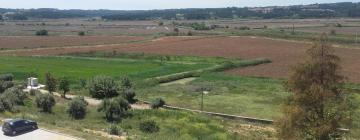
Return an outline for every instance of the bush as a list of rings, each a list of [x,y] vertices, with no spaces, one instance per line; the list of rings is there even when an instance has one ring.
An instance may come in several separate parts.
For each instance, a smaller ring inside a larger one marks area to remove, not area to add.
[[[99,113],[100,111],[105,113],[105,117],[107,121],[115,121],[120,120],[128,115],[128,112],[127,112],[130,108],[130,106],[128,102],[124,99],[121,97],[115,97],[117,98],[109,99],[105,99],[103,100],[101,105],[98,109]]]
[[[107,130],[110,135],[120,135],[122,132],[120,128],[115,124],[111,124]]]
[[[105,76],[96,76],[88,82],[89,93],[92,97],[100,99],[106,98],[110,98],[118,95],[117,88],[118,88],[116,82],[111,77]]]
[[[0,77],[0,81],[12,81],[14,77],[12,74],[1,74]]]
[[[188,31],[187,35],[189,36],[193,36],[193,33],[190,31]]]
[[[52,112],[52,108],[55,104],[55,99],[52,95],[48,94],[38,94],[36,97],[35,101],[37,105],[37,107],[41,109],[41,111],[50,113]]]
[[[156,122],[152,120],[148,120],[140,123],[140,127],[139,127],[142,132],[147,133],[152,133],[159,132],[160,129]]]
[[[85,32],[83,31],[81,31],[77,33],[79,34],[77,35],[81,36],[85,36]]]
[[[26,100],[26,95],[21,89],[13,87],[14,88],[11,88],[7,89],[4,93],[0,95],[0,112],[6,111],[13,111],[14,106],[17,105],[23,105],[24,103],[25,98]]]
[[[246,26],[243,26],[239,27],[239,30],[250,30],[250,27]]]
[[[136,95],[134,90],[132,89],[127,89],[123,90],[123,95],[126,100],[130,103],[132,104],[136,102],[137,100],[135,98]]]
[[[84,97],[77,97],[75,98],[71,101],[69,102],[68,107],[66,111],[69,115],[71,117],[75,119],[82,119],[84,118],[86,114],[86,109],[87,111],[86,107],[88,104],[84,99]]]
[[[153,102],[152,100],[151,107],[154,109],[156,109],[164,106],[165,105],[165,101],[161,98],[159,98],[155,99]]]
[[[1,81],[0,79],[0,93],[3,93],[5,90],[10,88],[14,86],[13,82],[11,81]]]
[[[15,87],[13,87],[8,89],[0,96],[5,96],[7,98],[13,103],[17,105],[23,105],[24,103],[25,98],[26,100],[26,93],[22,91],[22,89]]]
[[[40,31],[36,31],[36,35],[39,36],[47,36],[48,35],[48,31],[46,30],[38,30]]]

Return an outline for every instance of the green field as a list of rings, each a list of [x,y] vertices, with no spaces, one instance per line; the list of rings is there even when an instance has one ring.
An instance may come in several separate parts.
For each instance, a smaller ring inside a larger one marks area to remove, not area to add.
[[[190,64],[182,63],[163,63],[155,61],[149,60],[121,59],[89,58],[85,57],[79,58],[81,57],[0,57],[1,66],[0,69],[0,73],[11,73],[15,75],[16,80],[24,80],[32,73],[34,73],[36,77],[39,77],[41,83],[44,81],[44,76],[47,71],[51,72],[56,77],[60,77],[64,76],[68,77],[73,85],[79,84],[79,79],[88,79],[94,76],[99,75],[107,75],[118,79],[123,76],[128,76],[135,80],[140,80],[153,77],[175,73],[209,67],[209,64],[204,64],[194,63]]]

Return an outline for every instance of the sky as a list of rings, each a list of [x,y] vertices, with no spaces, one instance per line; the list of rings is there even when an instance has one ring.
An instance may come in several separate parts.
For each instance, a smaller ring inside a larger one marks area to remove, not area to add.
[[[35,8],[47,8],[70,9],[101,9],[124,10],[140,10],[163,9],[167,9],[190,8],[209,8],[232,7],[249,7],[272,6],[277,6],[296,5],[303,4],[324,3],[347,2],[360,2],[360,0],[0,0],[0,8],[22,8],[26,9]]]

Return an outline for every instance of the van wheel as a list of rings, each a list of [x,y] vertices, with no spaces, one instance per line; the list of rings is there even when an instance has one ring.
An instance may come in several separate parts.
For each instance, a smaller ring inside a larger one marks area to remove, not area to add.
[[[17,132],[16,131],[12,131],[12,135],[16,135]]]

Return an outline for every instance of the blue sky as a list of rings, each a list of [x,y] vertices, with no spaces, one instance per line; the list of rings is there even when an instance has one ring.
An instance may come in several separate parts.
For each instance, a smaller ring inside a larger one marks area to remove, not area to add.
[[[136,10],[159,9],[184,8],[206,8],[229,7],[242,7],[249,6],[247,7],[262,6],[272,6],[277,5],[281,6],[288,5],[309,4],[316,3],[323,3],[346,2],[360,2],[360,0],[0,0],[0,8],[48,8],[71,9],[103,9],[126,10]]]

